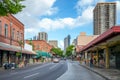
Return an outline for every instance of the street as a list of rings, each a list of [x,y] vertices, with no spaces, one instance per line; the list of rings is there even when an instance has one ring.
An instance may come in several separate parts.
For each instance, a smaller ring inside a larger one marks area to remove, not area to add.
[[[55,80],[60,76],[67,70],[67,66],[66,62],[62,61],[58,63],[52,63],[54,62],[43,64],[44,65],[39,65],[26,68],[15,70],[5,71],[4,73],[0,72],[0,80]]]
[[[66,61],[61,61],[58,63],[54,63],[52,62],[44,64],[35,65],[31,67],[27,67],[22,69],[10,70],[6,71],[2,73],[1,71],[0,74],[0,80],[105,80],[100,76],[79,65],[79,62],[75,61],[68,60]]]
[[[68,69],[62,76],[57,79],[58,80],[106,80],[97,74],[91,71],[90,71],[87,69],[81,66],[80,66],[79,62],[75,61],[70,61],[66,64],[68,64]]]

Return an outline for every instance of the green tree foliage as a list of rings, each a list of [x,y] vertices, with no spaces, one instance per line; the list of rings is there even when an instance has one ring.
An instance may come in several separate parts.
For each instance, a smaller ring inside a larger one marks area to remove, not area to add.
[[[63,54],[63,51],[59,48],[52,48],[51,51],[57,55],[61,56],[62,58]]]
[[[34,43],[33,45],[32,40],[29,40],[29,45],[33,46],[32,47],[32,50],[34,50]]]
[[[20,52],[17,53],[17,57],[18,56],[20,55],[22,59],[22,46],[24,46],[24,42],[21,40],[17,42],[19,43],[19,45],[21,48]]]
[[[21,11],[22,11],[22,10],[25,6],[20,3],[25,0],[0,0],[0,16],[6,16],[8,14],[16,14]]]
[[[66,52],[66,56],[71,56],[72,54],[72,52],[74,47],[75,46],[71,45],[67,47]]]

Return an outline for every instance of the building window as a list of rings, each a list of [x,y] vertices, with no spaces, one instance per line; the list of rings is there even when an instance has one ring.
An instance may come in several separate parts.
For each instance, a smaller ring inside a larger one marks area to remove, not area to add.
[[[2,34],[2,21],[0,21],[0,34]]]
[[[39,45],[37,45],[37,49],[39,49]]]
[[[19,40],[19,31],[17,31],[17,40]]]
[[[22,32],[20,35],[20,40],[24,39],[22,37]]]
[[[13,27],[12,32],[12,39],[16,38],[15,37],[15,29]]]
[[[8,37],[8,25],[6,24],[5,23],[4,30],[5,37]]]

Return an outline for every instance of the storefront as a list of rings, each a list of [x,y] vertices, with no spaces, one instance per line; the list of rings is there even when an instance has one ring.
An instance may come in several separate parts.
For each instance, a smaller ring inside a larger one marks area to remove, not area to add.
[[[117,46],[114,46],[110,48],[111,53],[110,56],[111,54],[110,59],[110,66],[112,67],[116,67],[114,68],[120,69],[120,45],[115,45]]]
[[[83,52],[87,52],[87,54],[89,54],[88,52],[90,52],[90,54],[94,54],[95,57],[99,57],[97,59],[98,63],[97,61],[97,66],[108,68],[115,68],[120,69],[120,45],[119,47],[120,43],[120,26],[114,26],[108,30],[89,43],[80,51]],[[89,51],[94,51],[92,52],[96,51],[96,53],[92,53]]]
[[[21,51],[21,47],[7,44],[5,43],[0,42],[0,67],[2,67],[4,63],[13,63],[20,64],[21,60],[24,64],[24,62],[27,58],[28,61],[28,63],[31,58],[30,56],[37,54],[36,53],[32,51],[27,50],[23,48],[22,47],[22,51]],[[22,52],[22,55],[21,53]]]
[[[2,54],[0,50],[0,68],[2,65]]]
[[[16,53],[11,51],[9,53],[9,63],[15,63],[16,59]]]

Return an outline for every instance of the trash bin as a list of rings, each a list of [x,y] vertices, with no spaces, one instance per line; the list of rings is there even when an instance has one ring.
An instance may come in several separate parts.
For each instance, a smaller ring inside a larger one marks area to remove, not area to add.
[[[15,63],[10,63],[10,67],[11,69],[15,69],[16,66]]]
[[[4,63],[3,65],[4,69],[9,69],[9,64],[8,63]]]

